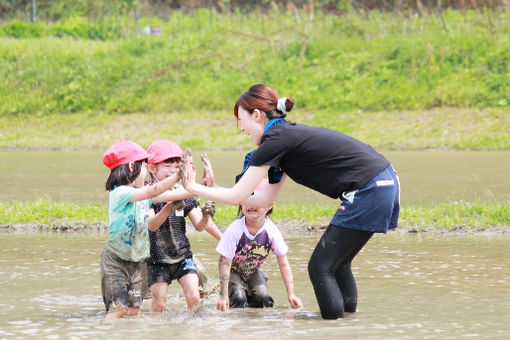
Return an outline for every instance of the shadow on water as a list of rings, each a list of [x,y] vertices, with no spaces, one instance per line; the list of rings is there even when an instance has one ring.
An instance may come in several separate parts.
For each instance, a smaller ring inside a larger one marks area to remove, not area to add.
[[[104,320],[104,309],[100,294],[99,257],[106,240],[106,235],[38,234],[0,234],[0,338],[22,338],[30,336],[49,339],[66,338],[119,338],[132,337],[149,339],[166,337],[191,338],[213,338],[233,336],[244,339],[257,339],[269,337],[277,339],[324,338],[431,338],[457,339],[462,337],[509,338],[510,328],[506,320],[510,312],[510,236],[472,236],[376,235],[355,259],[353,267],[359,290],[358,312],[334,321],[321,320],[307,272],[307,261],[319,237],[288,237],[289,259],[293,270],[296,294],[303,300],[305,307],[294,311],[289,306],[275,257],[271,255],[263,266],[268,278],[269,290],[276,302],[275,308],[234,310],[223,313],[215,310],[217,295],[213,294],[204,300],[195,315],[188,314],[179,284],[172,283],[168,293],[168,312],[156,315],[149,313],[150,301],[144,301],[140,315],[134,318],[118,320]],[[211,281],[217,281],[217,255],[215,251],[216,242],[209,236],[202,234],[191,234],[192,249],[207,270]]]

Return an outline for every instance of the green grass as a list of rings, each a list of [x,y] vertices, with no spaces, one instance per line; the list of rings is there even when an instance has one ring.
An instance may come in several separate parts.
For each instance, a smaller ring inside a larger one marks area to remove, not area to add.
[[[465,229],[469,230],[499,228],[506,228],[510,227],[510,201],[506,201],[499,203],[486,203],[480,202],[472,203],[462,202],[444,203],[431,208],[419,207],[411,207],[402,210],[400,221],[401,224],[407,227],[418,231],[430,228],[441,230],[448,230]]]
[[[36,26],[40,33],[30,33],[34,26],[13,21],[0,27],[0,116],[39,115],[82,113],[96,115],[103,113],[153,113],[230,111],[237,97],[251,85],[260,82],[271,84],[284,96],[294,96],[297,108],[311,112],[326,112],[331,115],[347,112],[420,111],[438,107],[479,108],[510,108],[510,11],[494,12],[490,26],[485,16],[469,12],[464,16],[455,10],[443,12],[446,26],[433,15],[414,17],[370,12],[363,18],[354,14],[343,16],[317,13],[312,17],[304,12],[224,14],[205,9],[188,13],[174,11],[166,22],[156,18],[143,18],[142,25],[161,26],[162,36],[135,36],[132,23],[123,18],[110,17],[111,28],[103,22],[106,31],[116,33],[101,40],[89,33],[98,23],[77,16],[57,23],[41,23]]]
[[[236,130],[232,110],[235,99],[253,83],[264,82],[276,87],[282,96],[293,96],[296,101],[295,109],[288,115],[289,120],[331,128],[351,135],[382,150],[450,149],[455,150],[509,150],[510,143],[510,11],[494,11],[489,26],[485,16],[469,12],[464,16],[458,11],[444,11],[445,26],[434,16],[410,17],[372,12],[363,17],[352,14],[341,16],[318,13],[312,17],[301,11],[279,13],[223,14],[204,9],[188,13],[174,10],[165,22],[155,18],[143,18],[142,25],[161,26],[163,36],[136,36],[131,22],[121,16],[95,21],[81,17],[71,17],[58,22],[33,24],[13,21],[0,26],[0,150],[15,149],[103,150],[120,139],[130,139],[146,145],[156,136],[171,138],[185,147],[226,149],[251,147],[248,140]],[[118,33],[100,38],[88,33],[99,27]]]
[[[57,203],[52,201],[46,197],[33,202],[0,202],[0,223],[7,224],[32,223],[41,223],[66,222],[79,221],[87,223],[101,223],[108,220],[108,211],[104,206],[96,205],[81,206],[71,203]]]
[[[154,140],[160,138],[170,138],[183,147],[195,149],[226,149],[249,150],[253,148],[249,138],[238,130],[232,111],[228,109],[223,111],[208,111],[174,112],[163,114],[154,113],[118,114],[57,114],[46,116],[0,116],[0,150],[104,150],[119,140],[130,139],[142,145],[148,145]],[[312,112],[305,110],[297,109],[288,116],[290,120],[311,125],[324,126],[346,133],[367,143],[379,150],[413,150],[436,149],[459,150],[510,150],[510,114],[504,109],[491,109],[479,110],[452,108],[441,108],[432,110],[414,111],[356,112],[333,113],[325,111]]]
[[[506,229],[510,228],[510,200],[499,203],[473,203],[463,202],[447,203],[432,207],[411,207],[402,209],[400,217],[400,227],[418,231],[427,230],[437,230],[452,231],[461,228],[465,230],[497,229],[499,228]],[[46,224],[50,227],[56,227],[61,224],[76,222],[91,224],[107,224],[107,206],[80,206],[70,203],[58,203],[45,198],[34,202],[18,202],[0,203],[0,224],[8,224],[39,223]],[[318,225],[327,226],[334,213],[334,206],[314,205],[289,205],[276,205],[271,218],[277,223],[288,224],[297,228],[307,228]],[[221,228],[225,228],[235,219],[237,212],[237,207],[222,205],[218,205],[215,221]]]

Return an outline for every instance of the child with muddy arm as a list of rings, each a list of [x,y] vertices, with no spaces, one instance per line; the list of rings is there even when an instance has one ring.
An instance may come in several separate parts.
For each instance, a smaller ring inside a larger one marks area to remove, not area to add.
[[[274,253],[277,258],[281,274],[284,281],[290,305],[294,308],[302,307],[302,301],[294,294],[294,289],[292,272],[286,254],[289,249],[280,232],[268,216],[272,212],[273,203],[264,207],[257,207],[247,204],[241,204],[242,216],[230,224],[219,243],[216,249],[221,256],[221,261],[219,270],[220,280],[220,297],[216,308],[223,311],[229,308],[238,308],[251,307],[255,308],[272,307],[274,302],[268,291],[267,278],[262,271],[262,266],[270,252]],[[254,191],[261,191],[268,180],[263,179]]]

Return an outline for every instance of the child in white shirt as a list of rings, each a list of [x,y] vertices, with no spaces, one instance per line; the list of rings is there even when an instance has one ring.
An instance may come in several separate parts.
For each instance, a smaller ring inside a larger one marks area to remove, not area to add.
[[[273,306],[273,300],[269,294],[266,279],[260,268],[271,250],[276,255],[281,274],[284,281],[291,307],[296,308],[303,306],[301,300],[295,295],[292,272],[286,255],[288,248],[279,230],[267,216],[272,212],[273,203],[270,207],[258,208],[242,205],[241,207],[243,215],[232,223],[225,232],[216,249],[221,254],[220,273],[220,297],[216,308],[225,312],[229,307],[236,308],[252,307],[259,308]],[[262,180],[256,190],[261,190],[267,180]]]

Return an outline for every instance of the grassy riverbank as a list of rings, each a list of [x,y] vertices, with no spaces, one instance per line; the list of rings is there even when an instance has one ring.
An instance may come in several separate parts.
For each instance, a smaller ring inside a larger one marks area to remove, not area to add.
[[[421,207],[410,207],[402,209],[400,219],[400,228],[411,232],[432,231],[448,232],[453,231],[471,232],[486,231],[510,231],[510,201],[492,204],[459,202],[444,204],[429,208]],[[11,228],[17,227],[31,229],[55,230],[80,229],[94,228],[104,230],[107,226],[107,206],[80,206],[70,203],[56,203],[46,198],[34,202],[22,203],[18,202],[0,203],[0,226]],[[335,206],[316,205],[278,205],[272,218],[282,229],[289,233],[297,233],[319,231],[329,223]],[[218,205],[215,220],[220,228],[225,229],[235,218],[238,208],[223,205]]]
[[[154,140],[160,138],[170,138],[183,147],[203,149],[228,149],[249,150],[253,147],[246,135],[237,129],[235,119],[230,106],[221,111],[202,111],[158,113],[108,114],[91,115],[85,114],[38,116],[0,116],[0,150],[95,150],[102,151],[119,140],[129,139],[147,147]],[[443,108],[415,111],[393,111],[375,112],[353,111],[338,113],[323,111],[310,111],[298,107],[288,115],[288,119],[296,122],[331,128],[346,133],[367,143],[379,150],[421,150],[432,149],[455,150],[510,150],[510,114],[503,108],[478,110],[473,109]]]
[[[510,11],[496,11],[486,18],[474,12],[445,11],[441,21],[435,15],[411,16],[373,12],[360,16],[353,13],[342,15],[285,11],[222,14],[207,9],[190,12],[172,11],[167,20],[144,17],[140,25],[161,27],[161,37],[135,35],[131,21],[121,17],[111,17],[105,22],[74,16],[55,22],[26,23],[13,20],[0,26],[0,150],[45,149],[103,150],[118,140],[131,139],[147,146],[156,137],[171,138],[184,147],[207,149],[250,148],[249,140],[236,131],[232,111],[236,98],[252,84],[263,81],[277,88],[282,96],[292,96],[296,101],[295,110],[288,115],[290,120],[334,129],[351,135],[382,150],[452,149],[457,150],[510,150],[510,70],[508,62],[510,22]]]
[[[102,113],[155,113],[230,110],[236,98],[252,84],[259,82],[269,83],[280,91],[282,95],[295,97],[298,108],[311,112],[327,112],[427,110],[439,107],[479,108],[510,108],[510,70],[508,66],[510,21],[510,11],[492,11],[487,17],[471,10],[464,15],[459,11],[444,11],[441,20],[434,15],[410,16],[372,11],[361,17],[354,13],[344,15],[283,11],[222,14],[205,9],[190,13],[175,11],[164,21],[157,18],[143,18],[141,25],[161,27],[161,36],[135,36],[133,23],[121,17],[108,19],[108,23],[98,23],[86,18],[73,17],[57,22],[32,24],[15,21],[0,25],[0,116],[84,113],[95,115]],[[86,32],[97,30],[97,25],[104,25],[103,32],[92,35]]]
[[[281,11],[224,14],[205,9],[192,12],[173,11],[166,20],[144,17],[140,25],[161,27],[161,36],[134,35],[131,21],[113,16],[102,22],[77,16],[66,18],[58,22],[39,22],[35,25],[18,21],[0,24],[0,151],[37,150],[104,150],[114,142],[130,139],[144,146],[159,138],[171,138],[184,148],[251,150],[249,138],[236,129],[232,108],[237,97],[254,83],[265,82],[277,88],[282,96],[293,96],[297,104],[288,117],[292,121],[331,128],[348,134],[381,150],[510,150],[510,42],[510,11],[495,11],[482,15],[474,11],[444,11],[441,20],[434,15],[410,16],[372,11],[362,16],[351,13],[339,15],[298,11]],[[431,208],[407,207],[402,211],[401,225],[410,230],[435,228],[440,230],[498,228],[509,229],[509,201],[489,204],[471,203],[446,204]],[[27,203],[0,203],[0,225],[43,225],[57,228],[66,225],[105,225],[107,217],[106,207],[58,203],[45,199]],[[334,207],[314,206],[278,206],[273,219],[305,229],[328,223]],[[235,216],[235,207],[219,206],[216,220],[225,227]]]

